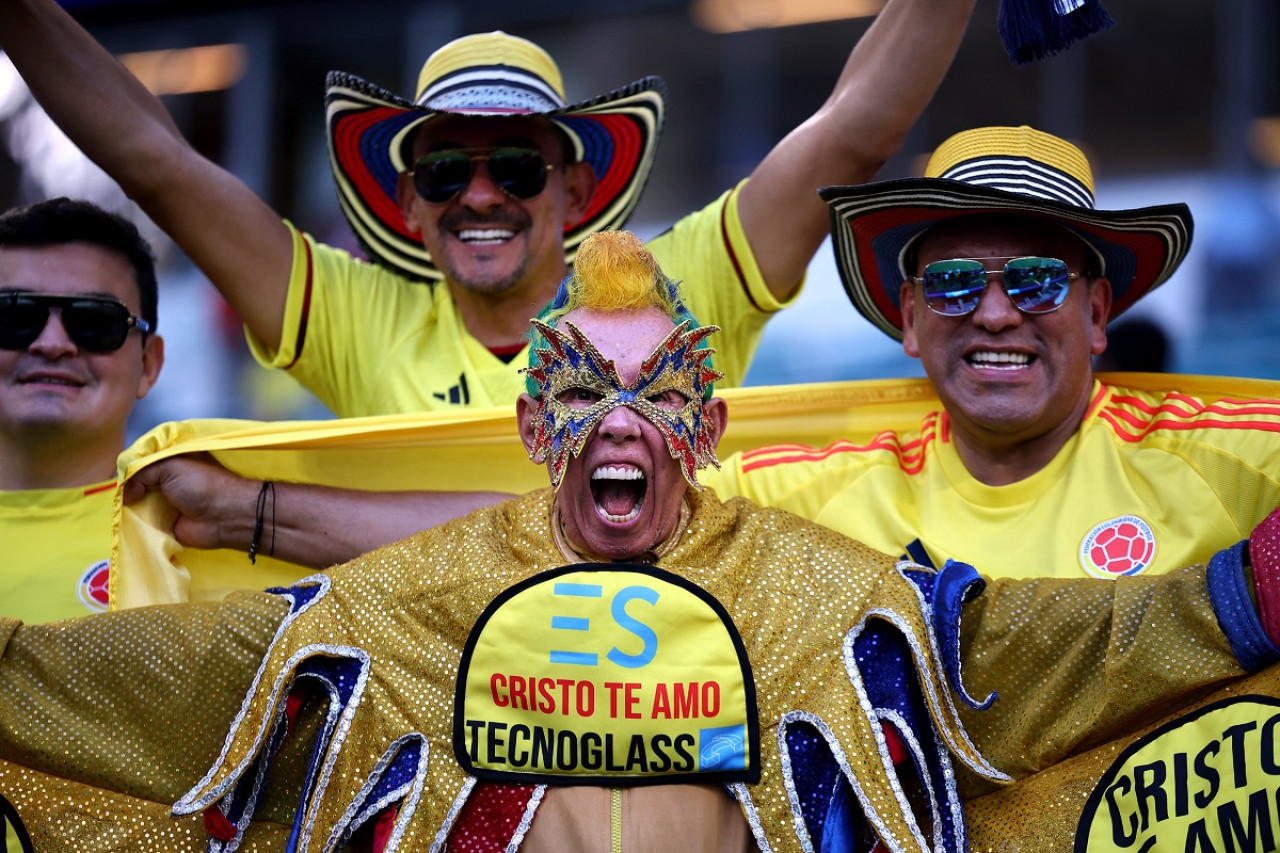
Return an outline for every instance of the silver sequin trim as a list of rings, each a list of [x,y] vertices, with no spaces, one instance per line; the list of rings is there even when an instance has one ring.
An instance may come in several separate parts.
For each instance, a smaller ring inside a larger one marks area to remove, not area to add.
[[[784,781],[787,788],[797,833],[807,853],[812,853],[813,847],[805,826],[798,793],[795,789],[785,739],[787,724],[800,720],[811,725],[822,734],[834,758],[861,804],[864,816],[891,851],[902,850],[875,809],[849,765],[841,744],[824,721],[812,712],[796,710],[784,714],[778,726],[779,752],[785,757],[783,765]],[[893,770],[888,748],[873,709],[859,679],[854,677],[853,685],[875,737],[882,763],[885,767],[893,793],[918,843],[924,846],[928,843],[915,822],[913,814]]]
[[[995,781],[1010,782],[1012,778],[989,763],[969,738],[955,705],[949,689],[944,689],[939,698],[932,678],[921,678],[921,683],[937,718],[947,720],[950,724],[939,727],[952,752],[976,773]],[[916,659],[918,671],[928,671],[924,654],[918,639],[896,612],[878,609],[867,612],[862,623],[854,629],[860,633],[871,615],[881,615],[898,628],[912,649]],[[933,625],[934,609],[925,600],[922,591],[913,583],[907,580],[916,596],[926,626]],[[943,659],[933,630],[926,630],[926,638],[931,654],[940,666]],[[852,647],[853,635],[852,630],[845,643],[846,668],[850,668],[853,663]],[[897,569],[901,574],[906,568],[917,569],[923,568],[905,561],[897,564]],[[946,688],[947,680],[945,672],[939,672],[939,680]],[[956,741],[955,736],[966,748]]]
[[[540,784],[535,787],[517,828],[506,848],[504,853],[515,853],[523,842],[532,822],[537,809],[545,795],[547,784]]]
[[[783,780],[788,795],[794,827],[803,853],[813,853],[813,845],[804,820],[799,795],[795,788],[789,751],[786,745],[786,731],[788,722],[798,719],[817,724],[817,717],[809,712],[794,711],[784,714],[777,728],[778,747]]]
[[[313,605],[327,595],[330,587],[330,579],[324,575],[313,575],[301,580],[293,586],[318,585],[322,588],[308,603],[298,610],[287,615],[282,621],[266,652],[238,713],[232,722],[220,754],[206,775],[185,795],[174,804],[172,811],[174,815],[185,815],[200,811],[224,795],[245,771],[247,764],[258,752],[275,714],[274,704],[269,704],[264,714],[262,723],[254,741],[254,748],[246,762],[239,767],[222,783],[202,797],[192,798],[213,779],[223,764],[249,709],[251,703],[265,677],[267,664],[273,651],[286,631],[294,621]],[[278,676],[274,689],[279,689],[282,676]],[[286,593],[281,596],[293,602],[293,596]]]
[[[302,648],[286,663],[285,672],[293,672],[301,661],[316,654],[324,654],[334,657],[348,657],[361,661],[360,673],[352,690],[349,702],[342,708],[336,725],[325,749],[325,757],[308,802],[300,805],[308,815],[301,827],[299,836],[298,853],[304,853],[308,850],[319,804],[323,801],[334,766],[345,742],[355,712],[361,701],[371,667],[368,653],[359,648],[318,644]],[[338,702],[331,701],[331,713]],[[325,850],[333,849],[326,844]]]
[[[985,761],[967,736],[948,690],[938,695],[934,677],[919,677],[917,681],[935,720],[942,720],[937,726],[949,749],[976,772],[993,779],[1008,780],[1006,776]],[[907,624],[893,610],[873,609],[867,612],[863,621],[857,624],[846,636],[844,646],[845,666],[870,718],[875,710],[865,696],[854,652],[854,641],[865,629],[871,616],[878,616],[895,625],[912,650],[917,674],[930,672],[928,661],[918,639]],[[929,634],[930,647],[940,661],[931,630]],[[954,740],[953,730],[968,748],[964,749]],[[878,742],[882,741],[882,734],[877,730],[876,735]]]
[[[933,787],[925,755],[914,731],[907,726],[906,722],[896,711],[884,709],[878,713],[879,719],[890,721],[915,757],[915,768],[922,778],[924,790],[928,797],[934,831],[934,850],[943,850],[939,804],[933,793]],[[946,806],[957,834],[956,850],[967,850],[965,827],[954,775],[945,744],[933,731],[933,747],[937,750],[944,777],[943,781],[946,793]]]
[[[243,834],[252,820],[270,768],[270,760],[264,759],[258,763],[256,774],[240,818],[235,824],[236,833],[233,838],[225,842],[220,842],[212,838],[209,843],[209,853],[233,853],[239,849],[243,841]],[[282,703],[278,708],[274,721],[270,728],[273,737],[285,718],[285,708]],[[214,806],[226,817],[229,812],[229,803],[219,803]]]
[[[330,696],[324,725],[316,740],[316,749],[323,749],[327,756],[333,741],[333,736],[340,714],[340,704],[337,699],[337,688],[332,682],[317,675],[307,675],[308,680],[321,682]],[[299,815],[311,810],[311,806],[315,801],[314,796],[318,786],[304,789],[304,796],[298,807]],[[305,850],[309,845],[310,835],[309,828],[300,839],[299,850]],[[308,785],[314,781],[314,777],[308,777],[305,781]],[[297,682],[296,678],[289,685],[289,691]],[[288,667],[285,671],[293,671],[297,665]]]
[[[739,803],[751,829],[760,853],[771,853],[771,846],[762,826],[758,812],[751,798],[747,784],[739,782],[730,784],[725,786]]]
[[[960,683],[956,686],[965,700],[973,705],[981,705],[991,700],[991,694],[981,700],[976,700],[963,684],[963,674],[959,671],[958,678]],[[935,612],[931,605],[927,604],[923,597],[923,593],[916,587],[916,594],[928,624],[932,626],[935,616]],[[903,573],[907,570],[920,570],[924,569],[917,564],[905,562],[899,562],[897,566],[899,573]],[[939,654],[940,649],[937,645],[937,636],[931,629],[930,634],[931,645],[938,661],[946,660]],[[959,632],[956,631],[956,644],[953,650],[957,663],[961,661],[959,642]],[[945,681],[945,671],[943,675]]]
[[[457,817],[477,782],[476,777],[468,776],[460,789],[444,819],[442,826],[438,829],[429,849],[429,853],[439,853],[446,845],[448,836],[452,829]]]
[[[425,736],[417,732],[412,732],[396,739],[378,760],[365,782],[333,829],[329,840],[326,844],[325,850],[338,848],[348,840],[348,827],[359,827],[392,803],[405,799],[405,806],[397,817],[396,828],[402,835],[403,826],[411,815],[412,810],[405,795],[412,790],[420,793],[425,781],[428,745]],[[411,778],[400,786],[387,792],[375,802],[365,802],[368,796],[381,779],[387,768],[406,744],[415,740],[422,744],[417,769]],[[394,850],[394,842],[389,838],[385,851]],[[416,804],[417,798],[416,794],[412,800]],[[397,838],[394,831],[392,838]]]

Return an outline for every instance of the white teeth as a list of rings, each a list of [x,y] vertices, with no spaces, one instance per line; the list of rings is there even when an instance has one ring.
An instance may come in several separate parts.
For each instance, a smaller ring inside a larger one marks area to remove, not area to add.
[[[645,477],[644,473],[638,468],[627,466],[603,465],[593,470],[591,477],[593,481],[611,480],[616,481],[643,481]],[[624,515],[616,515],[609,513],[600,506],[599,511],[608,521],[619,524],[628,522],[638,517],[643,505],[643,498],[635,504],[631,511]]]
[[[460,230],[457,235],[462,242],[471,243],[498,244],[512,239],[515,232],[505,229],[490,228],[486,229],[475,228]]]
[[[997,352],[981,351],[967,356],[967,360],[973,365],[987,368],[1008,370],[1021,368],[1030,364],[1032,358],[1024,353]]]
[[[602,515],[610,521],[614,523],[624,523],[632,520],[637,517],[640,511],[640,507],[638,504],[631,512],[624,516],[616,516],[602,511]]]
[[[644,474],[639,469],[605,465],[594,470],[591,476],[591,480],[644,480]]]

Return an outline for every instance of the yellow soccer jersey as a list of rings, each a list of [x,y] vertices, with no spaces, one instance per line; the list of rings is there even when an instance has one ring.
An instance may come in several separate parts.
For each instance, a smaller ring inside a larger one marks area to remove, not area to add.
[[[506,363],[468,333],[446,287],[417,283],[313,240],[290,227],[294,236],[294,257],[280,349],[273,352],[248,334],[252,354],[265,366],[285,369],[341,417],[456,410],[460,407],[508,406],[526,389],[518,370],[529,363],[524,349]],[[669,277],[687,282],[683,293],[690,309],[700,322],[720,326],[723,331],[712,339],[716,367],[725,373],[722,388],[741,384],[768,317],[782,307],[765,286],[738,219],[736,188],[656,238],[648,244]]]
[[[114,480],[83,487],[64,489],[0,491],[0,541],[5,542],[5,562],[0,574],[0,616],[18,618],[30,623],[65,619],[108,609],[108,569],[112,530],[112,510],[115,487]]]
[[[735,455],[706,479],[724,499],[737,494],[791,511],[888,552],[940,567],[950,558],[968,562],[990,577],[1113,577],[1165,571],[1206,560],[1218,550],[1241,540],[1280,502],[1280,400],[1221,400],[1212,404],[1177,392],[1149,393],[1095,383],[1094,395],[1080,430],[1044,469],[1018,483],[993,488],[971,478],[955,451],[945,413],[930,413],[914,433],[882,432],[867,442],[838,442],[821,449],[794,445],[765,447]]]

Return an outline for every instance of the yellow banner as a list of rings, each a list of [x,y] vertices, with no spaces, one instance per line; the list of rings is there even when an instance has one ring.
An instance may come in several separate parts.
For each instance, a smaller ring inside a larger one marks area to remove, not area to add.
[[[199,420],[165,423],[143,436],[119,458],[119,484],[147,465],[178,454],[207,452],[232,471],[257,479],[321,484],[368,490],[469,489],[520,493],[547,485],[546,470],[529,462],[517,435],[513,406],[448,413],[404,415],[305,422]],[[865,440],[884,430],[914,431],[926,414],[941,407],[931,384],[925,379],[895,379],[726,389],[722,395],[729,403],[729,425],[719,450],[721,459],[734,452],[770,444],[790,443],[823,446],[840,439]],[[221,598],[235,589],[288,585],[311,571],[261,555],[253,566],[244,552],[185,548],[172,537],[173,512],[156,496],[126,508],[118,488],[114,506],[110,594],[112,608]],[[1153,374],[1115,374],[1113,383],[1144,390],[1175,389],[1211,400],[1223,397],[1280,397],[1280,383],[1257,380]]]

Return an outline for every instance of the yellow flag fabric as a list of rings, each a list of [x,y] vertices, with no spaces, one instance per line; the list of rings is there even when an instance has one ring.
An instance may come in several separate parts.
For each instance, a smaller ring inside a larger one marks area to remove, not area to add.
[[[250,478],[331,485],[369,490],[472,489],[521,493],[548,484],[545,470],[530,463],[518,439],[513,406],[465,411],[301,422],[199,420],[165,423],[144,435],[121,455],[113,515],[110,596],[113,609],[192,600],[216,600],[237,589],[259,589],[291,583],[313,572],[263,555],[252,565],[243,551],[186,549],[171,535],[175,512],[156,494],[128,507],[122,501],[123,483],[147,465],[183,453],[207,452],[229,469]],[[941,408],[935,392],[926,379],[896,379],[727,389],[721,394],[729,403],[729,423],[719,456],[767,444],[791,443],[822,446],[838,439],[859,439],[886,430],[915,431],[926,414]],[[1205,398],[1267,396],[1275,385],[1257,380],[1153,374],[1114,374],[1104,379],[1142,390],[1176,389]]]

